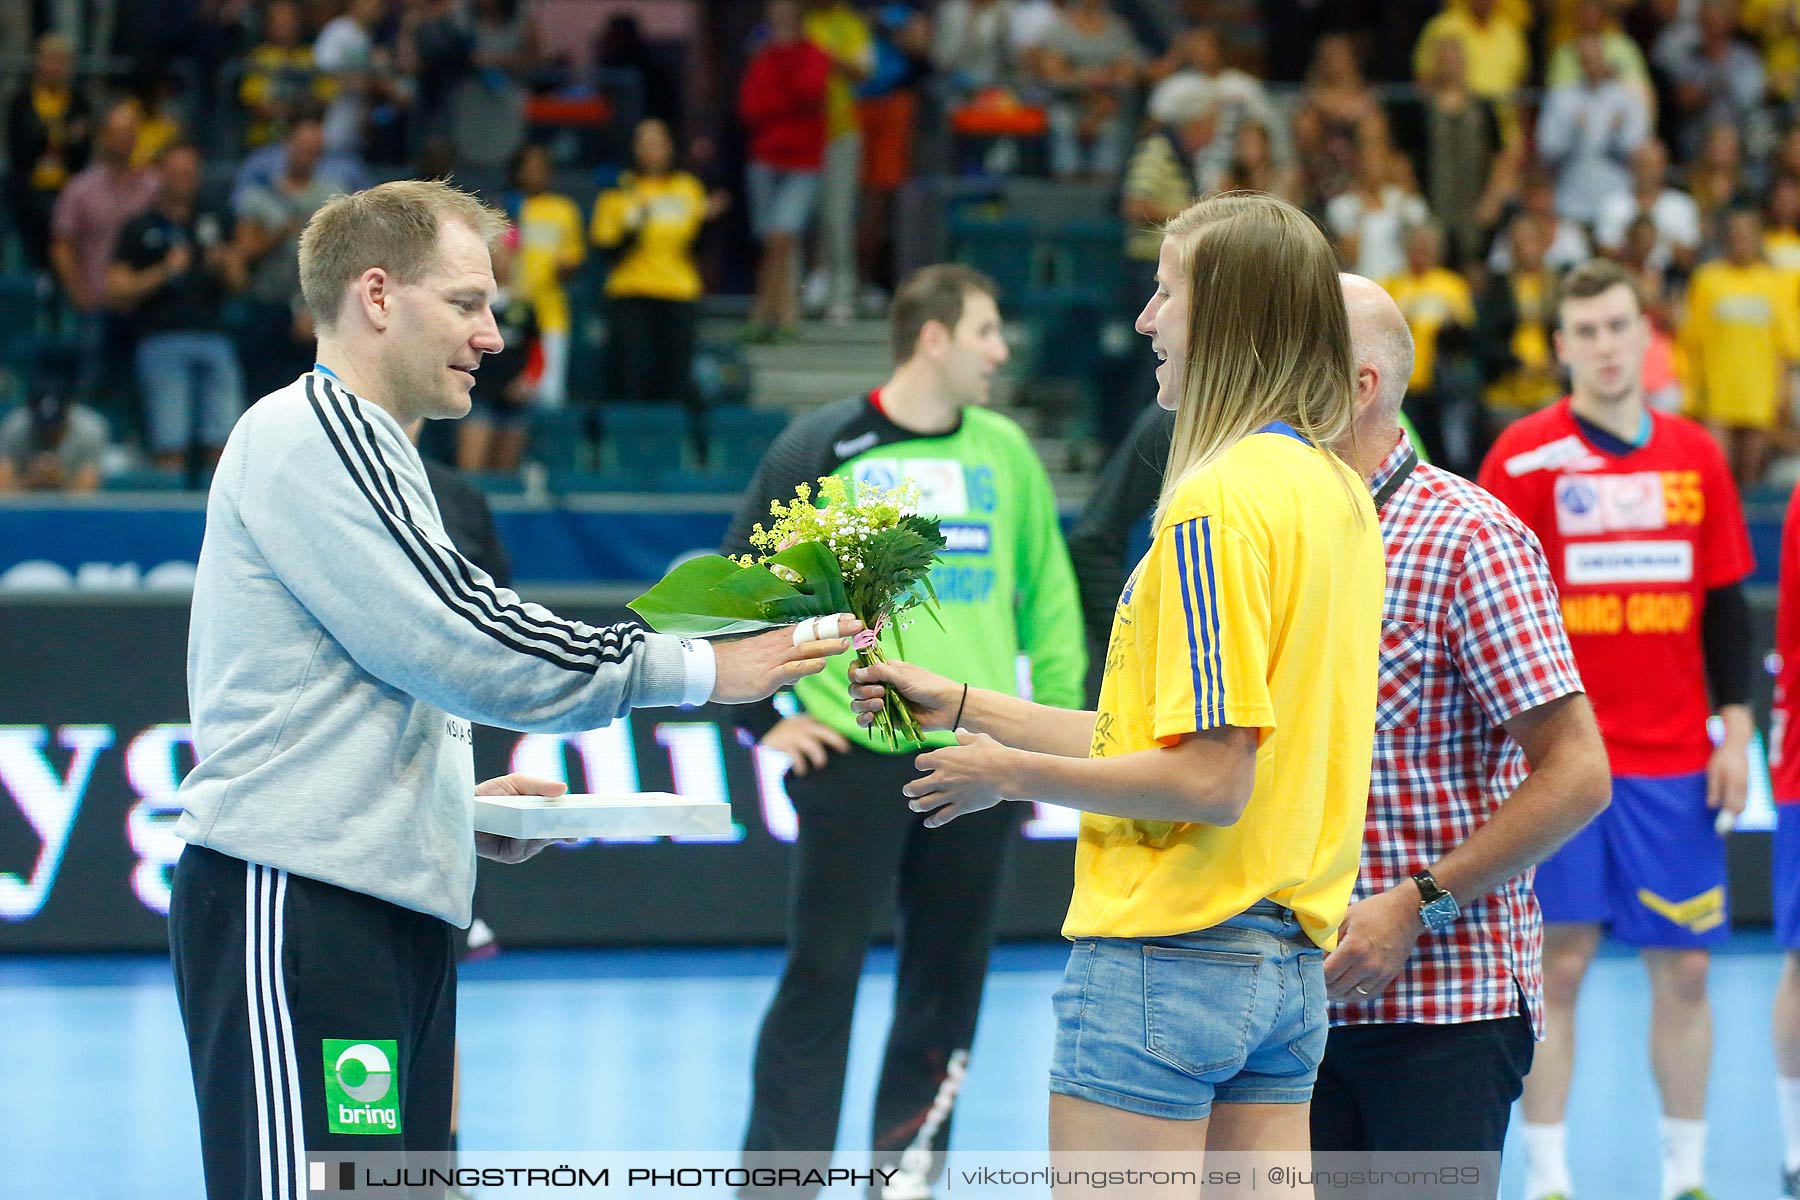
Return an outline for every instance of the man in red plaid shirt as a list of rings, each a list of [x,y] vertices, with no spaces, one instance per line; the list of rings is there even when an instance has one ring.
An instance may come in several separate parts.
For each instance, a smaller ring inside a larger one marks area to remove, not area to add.
[[[1396,420],[1412,365],[1411,337],[1391,297],[1367,279],[1345,275],[1345,294],[1358,355],[1358,423],[1340,454],[1369,481],[1378,503],[1387,564],[1375,750],[1361,873],[1338,945],[1326,962],[1333,1023],[1311,1110],[1315,1151],[1483,1151],[1498,1154],[1542,1024],[1541,917],[1529,884],[1529,870],[1606,807],[1609,783],[1605,751],[1563,628],[1556,591],[1536,538],[1509,510],[1466,479],[1420,464]]]

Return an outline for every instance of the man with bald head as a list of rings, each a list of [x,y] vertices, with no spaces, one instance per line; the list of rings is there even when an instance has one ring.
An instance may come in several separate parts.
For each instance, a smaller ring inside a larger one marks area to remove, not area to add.
[[[1365,277],[1343,276],[1355,368],[1357,423],[1335,450],[1368,482],[1379,512],[1387,563],[1376,737],[1362,868],[1338,946],[1325,961],[1334,1024],[1311,1105],[1315,1151],[1499,1151],[1542,1021],[1541,916],[1527,881],[1529,870],[1605,807],[1611,789],[1606,755],[1565,635],[1556,593],[1537,540],[1506,507],[1465,479],[1421,463],[1399,415],[1415,354],[1411,335],[1393,298]],[[1150,432],[1120,447],[1072,541],[1086,606],[1105,568],[1096,547],[1110,539],[1112,558],[1120,558],[1129,528],[1155,497],[1167,451],[1156,457]]]
[[[1376,735],[1362,867],[1338,945],[1325,961],[1333,1024],[1310,1113],[1315,1151],[1498,1151],[1542,1026],[1541,915],[1530,888],[1530,869],[1605,808],[1611,790],[1606,755],[1565,634],[1555,588],[1537,539],[1504,505],[1465,479],[1419,462],[1396,418],[1411,370],[1412,344],[1403,317],[1388,294],[1365,278],[1342,277],[1357,363],[1357,422],[1337,452],[1368,481],[1378,509],[1387,560]]]

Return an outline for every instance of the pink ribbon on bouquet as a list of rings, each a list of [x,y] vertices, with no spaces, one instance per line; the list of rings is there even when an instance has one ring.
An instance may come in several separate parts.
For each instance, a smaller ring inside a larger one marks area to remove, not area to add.
[[[865,629],[855,635],[852,640],[853,647],[860,651],[866,651],[875,647],[888,619],[885,612],[878,616],[873,626]]]

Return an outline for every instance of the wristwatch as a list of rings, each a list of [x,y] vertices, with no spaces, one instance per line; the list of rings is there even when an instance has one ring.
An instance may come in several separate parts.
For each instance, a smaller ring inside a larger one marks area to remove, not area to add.
[[[1462,913],[1454,895],[1439,886],[1429,871],[1421,870],[1411,875],[1420,892],[1421,898],[1418,912],[1421,923],[1431,932],[1440,932],[1454,923]]]

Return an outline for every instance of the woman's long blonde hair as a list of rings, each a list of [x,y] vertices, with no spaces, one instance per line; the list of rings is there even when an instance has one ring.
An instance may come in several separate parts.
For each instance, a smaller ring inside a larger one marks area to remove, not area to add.
[[[1320,229],[1298,208],[1272,195],[1245,192],[1221,194],[1193,205],[1164,225],[1164,237],[1174,241],[1177,260],[1189,287],[1187,355],[1171,450],[1154,524],[1159,529],[1171,499],[1182,483],[1241,439],[1275,420],[1287,423],[1322,453],[1330,454],[1354,423],[1355,368],[1336,257]]]

